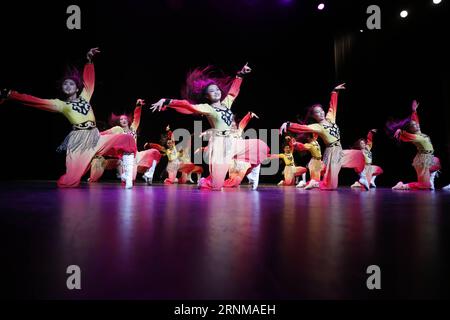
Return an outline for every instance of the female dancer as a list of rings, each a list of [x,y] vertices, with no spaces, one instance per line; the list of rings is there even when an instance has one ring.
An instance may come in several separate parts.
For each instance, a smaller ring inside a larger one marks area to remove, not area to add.
[[[412,164],[415,169],[417,176],[417,182],[404,184],[403,182],[399,182],[391,189],[396,190],[423,190],[430,189],[434,190],[434,180],[438,171],[441,167],[439,159],[434,156],[434,150],[429,136],[422,133],[419,122],[419,118],[417,114],[417,109],[419,105],[415,99],[412,104],[412,113],[411,117],[397,123],[391,122],[387,123],[387,127],[390,132],[395,132],[394,137],[400,141],[413,143],[417,149],[417,153]]]
[[[310,175],[310,180],[308,184],[305,180],[305,173],[302,175],[303,179],[298,183],[296,187],[301,188],[305,188],[306,190],[314,188],[319,188],[320,184],[321,172],[324,168],[322,160],[321,148],[317,140],[317,134],[310,133],[306,133],[304,136],[306,140],[306,143],[302,143],[298,142],[293,138],[288,136],[286,137],[289,143],[293,149],[301,152],[303,151],[307,151],[311,154],[311,158],[308,164],[308,168]]]
[[[360,174],[360,179],[361,181],[361,176],[365,175],[366,179],[362,179],[362,181],[366,181],[370,183],[370,187],[376,188],[375,180],[377,176],[383,173],[383,171],[381,167],[372,164],[372,154],[371,150],[373,145],[373,135],[377,132],[376,128],[369,131],[366,139],[362,138],[356,141],[354,145],[354,149],[362,151],[365,159],[365,166],[364,170]],[[367,188],[367,186],[362,186],[360,182],[356,181],[351,187],[354,188],[359,188],[363,187]]]
[[[270,155],[269,159],[281,159],[285,162],[285,167],[283,171],[284,180],[281,180],[278,184],[278,186],[290,186],[295,185],[295,178],[307,172],[306,168],[299,166],[295,166],[292,146],[287,143],[284,147],[284,153],[272,155]]]
[[[345,84],[341,84],[334,88],[331,94],[331,98],[329,107],[326,117],[322,105],[318,104],[311,106],[308,111],[306,119],[313,124],[305,125],[287,122],[282,125],[280,129],[280,133],[287,131],[298,133],[310,132],[318,135],[323,140],[326,145],[323,161],[326,167],[324,176],[320,186],[320,190],[335,190],[338,186],[338,176],[341,168],[353,168],[358,172],[363,171],[365,162],[362,152],[355,150],[342,150],[340,142],[340,135],[339,128],[336,123],[336,118],[338,95],[339,90],[345,89]],[[363,185],[368,185],[366,180],[365,182],[363,177],[361,181]]]
[[[92,48],[87,55],[88,62],[85,66],[82,81],[77,73],[65,76],[62,86],[62,92],[65,96],[65,100],[55,99],[43,99],[9,90],[2,90],[2,98],[36,108],[52,112],[58,112],[65,116],[74,127],[58,150],[66,150],[66,173],[57,181],[58,187],[74,187],[78,186],[82,177],[87,171],[94,156],[99,155],[122,157],[124,165],[126,188],[132,188],[134,155],[136,151],[136,144],[134,138],[128,135],[101,135],[96,127],[95,118],[90,102],[94,90],[95,78],[94,64],[92,62],[93,57],[99,52],[98,48]]]
[[[145,104],[144,100],[138,98],[134,112],[133,118],[125,114],[117,116],[112,114],[110,123],[116,123],[117,125],[105,131],[101,132],[101,135],[112,134],[129,134],[137,141],[137,132],[140,122],[142,108]],[[133,180],[135,180],[138,172],[143,174],[143,178],[149,186],[152,184],[153,176],[155,168],[161,157],[161,155],[159,151],[155,149],[146,150],[137,152],[133,173]],[[103,174],[105,169],[118,169],[120,178],[122,178],[123,173],[121,161],[116,159],[106,159],[103,157],[95,157],[92,161],[89,182],[97,182]]]
[[[185,150],[183,149],[177,150],[175,143],[173,139],[173,134],[168,125],[166,128],[167,133],[162,139],[164,146],[158,144],[152,143],[146,143],[143,148],[147,148],[147,147],[158,150],[164,155],[168,157],[168,163],[166,169],[168,176],[164,181],[164,183],[170,185],[176,183],[186,183],[187,179],[187,175],[192,172],[198,173],[204,169],[200,168],[196,168],[196,166],[189,161],[186,161],[185,156]],[[182,175],[180,179],[177,178],[177,173],[180,171]]]
[[[188,100],[161,99],[152,106],[153,111],[159,111],[171,108],[181,113],[188,114],[198,114],[206,116],[212,128],[209,141],[208,148],[210,171],[210,179],[202,178],[200,184],[201,188],[213,190],[221,190],[230,164],[233,159],[237,159],[251,163],[252,167],[257,167],[262,161],[266,159],[269,151],[268,147],[263,141],[256,139],[237,139],[233,134],[234,130],[231,129],[233,114],[231,111],[231,107],[234,100],[238,95],[243,76],[252,70],[246,64],[233,81],[229,90],[226,90],[228,79],[220,78],[213,78],[211,75],[211,69],[196,70],[189,75],[186,86],[185,95]],[[222,101],[222,92],[228,92]],[[257,182],[254,180],[253,190]]]

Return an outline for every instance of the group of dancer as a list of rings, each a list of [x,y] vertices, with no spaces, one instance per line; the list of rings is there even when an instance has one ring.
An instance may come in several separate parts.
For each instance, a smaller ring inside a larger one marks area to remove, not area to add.
[[[196,69],[189,73],[182,93],[183,99],[161,99],[149,108],[154,112],[172,109],[182,114],[204,116],[212,127],[202,134],[208,141],[208,146],[195,151],[207,153],[210,175],[202,177],[203,167],[192,163],[190,157],[190,141],[186,141],[184,148],[177,148],[171,129],[167,126],[163,141],[159,143],[148,142],[140,152],[137,148],[137,140],[144,100],[138,98],[133,115],[111,115],[111,128],[101,132],[97,128],[95,116],[90,102],[95,85],[94,57],[100,52],[97,47],[88,51],[82,76],[75,71],[65,75],[61,88],[64,99],[43,99],[6,89],[0,90],[0,103],[11,101],[47,111],[62,113],[72,125],[72,130],[57,150],[66,152],[66,173],[57,180],[58,187],[77,187],[85,174],[90,170],[89,183],[96,183],[106,170],[115,170],[126,188],[132,188],[138,172],[150,186],[157,165],[163,155],[168,158],[166,184],[194,182],[191,175],[196,173],[198,188],[210,190],[238,187],[246,176],[253,190],[258,188],[261,163],[267,159],[280,159],[284,161],[283,179],[277,185],[308,189],[335,190],[338,186],[338,179],[341,168],[352,168],[360,177],[351,187],[369,190],[376,187],[375,178],[384,172],[380,167],[372,164],[372,145],[376,129],[369,130],[366,138],[359,139],[351,150],[342,150],[339,126],[336,122],[339,92],[345,89],[345,84],[337,85],[331,93],[331,98],[326,115],[323,106],[317,103],[309,108],[303,121],[298,123],[284,122],[280,129],[284,144],[282,153],[270,154],[268,145],[260,139],[244,139],[243,133],[250,120],[258,116],[250,111],[239,123],[232,110],[232,106],[239,93],[243,79],[252,71],[247,64],[233,77],[215,75],[213,68]],[[417,110],[418,104],[415,100],[412,105],[412,116],[397,122],[388,122],[386,126],[392,137],[400,141],[413,143],[418,150],[413,162],[418,181],[409,183],[398,182],[392,189],[399,190],[434,190],[434,180],[440,167],[440,161],[434,154],[433,146],[429,137],[421,132]],[[295,151],[309,154],[311,158],[306,167],[295,165],[294,156]],[[319,142],[319,137],[325,146],[323,154]],[[310,179],[306,181],[308,171]],[[450,185],[443,189],[450,189]]]

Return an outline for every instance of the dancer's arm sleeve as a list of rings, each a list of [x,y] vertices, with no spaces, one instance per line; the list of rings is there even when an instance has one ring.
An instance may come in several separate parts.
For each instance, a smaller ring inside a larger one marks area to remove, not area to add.
[[[327,111],[326,119],[334,123],[336,122],[336,118],[338,99],[338,93],[337,91],[333,91],[331,94],[331,95],[328,112]]]
[[[411,120],[412,120],[418,123],[419,124],[420,124],[419,119],[417,112],[418,111],[413,111],[411,116]]]
[[[290,124],[287,130],[291,132],[298,133],[305,133],[310,132],[314,133],[319,134],[322,132],[322,128],[320,125],[316,124],[307,125],[303,125],[295,123],[290,123]]]
[[[270,154],[268,157],[268,159],[283,159],[284,157],[284,155],[282,154]]]
[[[167,106],[167,107],[175,110],[180,113],[187,114],[210,114],[211,112],[211,107],[207,104],[194,104],[196,105],[191,104],[186,100],[176,100],[174,99],[170,101],[170,102]]]
[[[167,152],[166,151],[165,147],[162,146],[158,144],[154,143],[149,143],[148,145],[150,149],[155,149],[163,153]]]
[[[243,131],[245,129],[252,117],[251,116],[252,113],[250,112],[248,112],[244,118],[239,122],[239,127],[238,125],[239,130]]]
[[[89,102],[93,94],[95,85],[95,71],[94,64],[92,63],[88,63],[84,65],[83,76],[83,81],[84,87],[81,96]]]
[[[122,134],[124,132],[122,128],[119,126],[115,126],[111,128],[101,132],[100,134],[102,135],[113,134]]]
[[[240,77],[236,77],[233,81],[233,82],[227,95],[223,101],[223,104],[228,107],[226,108],[231,108],[232,104],[237,96],[238,96],[240,91],[240,87],[242,83],[242,78]]]
[[[55,112],[63,112],[66,105],[64,102],[58,99],[42,99],[31,95],[23,94],[13,91],[12,90],[8,97],[8,100],[18,102],[24,105],[39,109],[46,111]]]
[[[414,134],[407,132],[403,130],[402,130],[400,135],[399,138],[401,141],[406,142],[412,142],[416,140],[417,138],[418,137]]]
[[[370,130],[367,136],[367,147],[370,149],[368,150],[372,149],[373,143],[373,132],[371,131]]]
[[[131,126],[130,126],[132,130],[137,131],[138,127],[139,128],[141,116],[142,108],[141,106],[136,106],[134,110],[133,122],[132,122]]]
[[[310,150],[311,149],[311,145],[307,143],[305,144],[299,142],[295,142],[293,146],[294,146],[295,150],[300,151]]]

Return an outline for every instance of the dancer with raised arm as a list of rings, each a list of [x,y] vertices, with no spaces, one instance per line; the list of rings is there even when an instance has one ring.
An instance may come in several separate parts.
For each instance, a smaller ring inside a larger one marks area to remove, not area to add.
[[[354,149],[362,151],[365,159],[365,167],[363,171],[359,173],[361,181],[361,176],[365,176],[366,180],[370,183],[370,188],[376,188],[375,180],[377,176],[381,175],[383,172],[382,168],[378,166],[372,164],[372,155],[373,139],[373,135],[378,131],[375,129],[373,129],[368,132],[366,139],[362,138],[356,141],[354,145]],[[359,181],[357,181],[350,187],[355,188],[361,188],[363,187]]]
[[[279,182],[277,186],[291,186],[295,185],[295,178],[302,175],[302,174],[306,173],[307,169],[303,167],[295,165],[293,152],[293,148],[290,144],[286,144],[283,149],[284,149],[284,153],[270,155],[269,159],[281,159],[284,161],[285,167],[283,171],[283,175],[284,179]]]
[[[390,133],[393,133],[394,137],[400,141],[413,143],[417,149],[417,153],[412,164],[416,172],[417,178],[417,182],[405,183],[399,182],[391,189],[396,190],[434,190],[434,180],[438,171],[441,167],[439,158],[434,156],[434,149],[431,140],[429,136],[421,132],[421,128],[417,111],[419,104],[415,99],[412,104],[412,114],[409,118],[396,122],[392,121],[387,123],[387,128]]]
[[[102,132],[101,135],[114,134],[129,134],[137,141],[138,131],[140,123],[142,108],[145,104],[144,99],[137,99],[133,116],[125,114],[119,115],[111,114],[110,123],[115,126]],[[147,150],[137,152],[135,162],[133,173],[133,180],[135,180],[138,172],[143,174],[142,176],[148,185],[152,185],[153,176],[155,168],[161,157],[161,155],[159,151],[155,149],[149,149]],[[96,156],[92,161],[89,182],[97,182],[103,174],[105,169],[117,169],[121,178],[123,180],[123,166],[120,159],[106,159],[101,156]]]
[[[79,73],[73,71],[65,76],[62,85],[63,100],[57,99],[43,99],[9,90],[1,90],[2,94],[0,100],[13,101],[28,106],[47,111],[60,113],[67,118],[73,127],[72,131],[68,134],[62,145],[57,150],[66,152],[66,173],[60,177],[57,183],[59,187],[77,187],[82,177],[90,167],[91,161],[96,155],[119,157],[123,158],[126,184],[126,188],[132,188],[134,158],[136,151],[136,143],[131,135],[100,135],[96,125],[94,113],[90,101],[94,91],[95,79],[95,74],[93,60],[94,56],[100,52],[96,47],[87,52],[87,64],[85,65],[82,78]]]
[[[321,177],[321,173],[324,169],[324,166],[322,160],[321,148],[317,139],[318,138],[317,134],[309,133],[305,133],[301,135],[305,142],[305,143],[298,142],[295,138],[288,136],[286,138],[293,149],[302,152],[306,151],[311,154],[311,158],[307,166],[310,174],[310,181],[306,184],[306,173],[302,173],[302,180],[298,183],[296,187],[300,188],[304,188],[307,190],[319,187]]]
[[[152,106],[153,111],[163,111],[170,108],[182,113],[204,115],[208,120],[211,126],[208,148],[210,172],[210,179],[202,178],[200,184],[200,188],[212,190],[222,190],[226,175],[232,160],[235,159],[247,162],[256,167],[268,157],[269,149],[266,143],[257,139],[237,139],[235,135],[236,131],[231,128],[233,117],[231,109],[233,102],[238,95],[243,76],[250,73],[251,69],[246,64],[229,85],[231,79],[224,77],[212,77],[211,68],[198,69],[190,73],[187,79],[184,94],[186,100],[162,99]],[[254,179],[253,184],[253,189],[257,189],[258,179]]]
[[[280,127],[280,134],[287,131],[297,133],[305,133],[310,132],[318,135],[326,145],[323,160],[326,168],[325,173],[320,185],[320,190],[335,190],[338,186],[338,176],[341,168],[353,168],[359,173],[363,171],[365,163],[363,154],[358,150],[343,150],[340,141],[340,131],[336,121],[338,95],[338,91],[345,89],[345,84],[341,84],[334,88],[331,94],[331,98],[328,111],[326,115],[321,104],[316,104],[310,107],[307,113],[306,119],[309,124],[305,125],[301,124],[286,122]],[[368,191],[369,187],[366,178],[361,178],[360,182]],[[313,183],[318,187],[318,182]]]

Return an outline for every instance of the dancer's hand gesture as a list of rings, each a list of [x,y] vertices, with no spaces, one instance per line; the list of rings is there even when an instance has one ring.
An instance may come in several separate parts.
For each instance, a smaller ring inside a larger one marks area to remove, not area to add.
[[[284,122],[286,123],[283,123],[279,130],[279,134],[282,135],[282,134],[287,132],[287,130],[288,122]]]
[[[397,129],[395,133],[394,132],[394,137],[398,140],[399,140],[401,132],[401,129]]]
[[[143,99],[137,99],[136,104],[136,106],[141,106],[139,107],[145,106],[145,100]]]
[[[95,55],[96,55],[100,52],[98,47],[94,48],[92,48],[88,51],[87,56],[88,61],[91,63]]]
[[[242,76],[247,74],[251,72],[252,70],[248,65],[248,61],[238,73],[239,76]]]
[[[334,88],[334,92],[335,91],[346,89],[345,84],[346,83],[343,83],[339,85]]]
[[[375,133],[377,133],[378,130],[376,129],[371,129],[370,132]]]
[[[255,113],[251,112],[250,113],[251,118],[255,118],[259,119],[259,118]]]
[[[165,101],[165,99],[160,99],[159,101],[151,105],[153,106],[149,108],[153,111],[151,112],[160,111],[161,111],[163,107],[163,105]]]
[[[420,104],[416,101],[418,100],[413,100],[412,105],[412,111],[415,112],[416,112],[417,109],[419,105]]]

